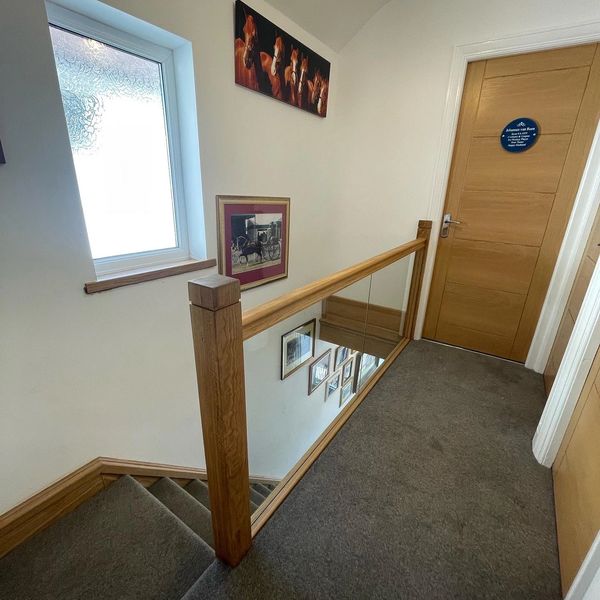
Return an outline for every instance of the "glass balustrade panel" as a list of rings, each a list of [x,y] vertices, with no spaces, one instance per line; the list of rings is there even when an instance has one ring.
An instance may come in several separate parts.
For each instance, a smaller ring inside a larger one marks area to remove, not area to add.
[[[244,342],[249,461],[252,509],[256,509],[327,429],[347,404],[355,397],[356,373],[359,357],[364,350],[371,280],[369,276],[275,325]]]

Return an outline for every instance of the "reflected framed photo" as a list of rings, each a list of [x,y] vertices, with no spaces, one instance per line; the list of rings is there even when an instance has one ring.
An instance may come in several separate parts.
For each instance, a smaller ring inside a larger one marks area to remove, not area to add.
[[[309,368],[309,378],[308,395],[310,395],[321,385],[322,385],[329,376],[331,360],[331,349],[329,349],[311,364]]]
[[[351,380],[354,372],[355,360],[354,356],[343,365],[342,376],[342,383],[345,384],[350,380]]]
[[[350,380],[343,385],[341,390],[339,406],[343,406],[351,397],[353,393],[353,382],[354,381]]]
[[[218,240],[218,263],[219,273],[239,280],[242,290],[254,287],[287,277],[288,273],[290,207],[290,198],[282,198],[234,196],[217,196]]]
[[[371,376],[384,361],[384,359],[363,353],[358,356],[357,363],[355,381],[355,391],[359,391],[363,386],[371,377]]]
[[[281,351],[281,381],[299,369],[314,356],[316,339],[316,318],[288,332],[282,336]]]
[[[337,370],[346,360],[350,354],[350,349],[346,347],[340,346],[336,349],[335,353],[334,370]]]
[[[327,382],[325,394],[325,401],[327,401],[331,396],[335,394],[340,387],[341,381],[341,372],[337,371],[331,376]]]

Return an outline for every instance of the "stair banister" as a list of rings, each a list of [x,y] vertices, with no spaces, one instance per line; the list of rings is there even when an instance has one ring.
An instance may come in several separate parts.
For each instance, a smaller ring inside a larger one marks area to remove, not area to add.
[[[297,289],[241,314],[239,280],[221,275],[212,275],[189,282],[189,293],[202,425],[216,556],[231,566],[237,566],[250,547],[252,531],[257,532],[292,489],[296,480],[316,458],[356,406],[350,405],[339,414],[328,430],[315,443],[313,448],[277,487],[269,504],[254,513],[252,524],[250,512],[243,341],[248,339],[356,282],[414,253],[415,257],[402,340],[396,347],[393,356],[397,356],[413,336],[431,230],[431,221],[420,221],[416,239]]]
[[[247,434],[240,284],[238,280],[220,275],[213,275],[188,282],[193,338],[199,394],[204,447],[210,499],[215,550],[217,557],[231,566],[237,566],[251,546],[251,536]]]
[[[244,312],[243,317],[243,338],[246,340],[317,302],[354,283],[413,253],[421,257],[426,254],[431,226],[431,221],[419,221],[418,238],[321,279],[315,281],[254,308]],[[422,277],[421,271],[418,277]]]

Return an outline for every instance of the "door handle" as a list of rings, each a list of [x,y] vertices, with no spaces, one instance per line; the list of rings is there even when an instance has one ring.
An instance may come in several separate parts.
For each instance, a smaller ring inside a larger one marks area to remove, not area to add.
[[[453,220],[451,213],[446,213],[443,217],[442,225],[440,233],[440,237],[447,238],[449,233],[449,226],[452,224],[458,225],[461,224],[461,221]]]

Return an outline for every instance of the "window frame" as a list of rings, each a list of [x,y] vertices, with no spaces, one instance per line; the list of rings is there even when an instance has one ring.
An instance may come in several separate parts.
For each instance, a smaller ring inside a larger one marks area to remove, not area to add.
[[[172,248],[152,250],[102,258],[93,259],[96,276],[104,276],[116,273],[161,265],[173,264],[191,259],[189,233],[187,220],[179,120],[175,60],[173,49],[156,43],[53,3],[48,1],[46,5],[49,25],[102,42],[115,48],[158,63],[161,69],[165,124],[167,138],[175,231],[177,246]]]

